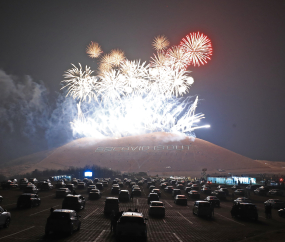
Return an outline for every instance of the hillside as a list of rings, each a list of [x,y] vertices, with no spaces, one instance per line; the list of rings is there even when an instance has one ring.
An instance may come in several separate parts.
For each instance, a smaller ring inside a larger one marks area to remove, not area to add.
[[[73,141],[52,151],[39,153],[24,158],[21,160],[34,160],[26,166],[24,161],[22,165],[15,165],[12,169],[8,167],[2,172],[13,174],[30,172],[36,169],[40,170],[49,169],[65,169],[71,166],[78,167],[82,167],[93,164],[125,172],[132,172],[145,171],[150,174],[169,175],[185,175],[198,176],[203,168],[207,168],[207,173],[220,173],[216,170],[223,169],[227,173],[237,174],[248,173],[265,173],[276,172],[280,173],[280,169],[272,163],[267,163],[263,161],[256,161],[233,152],[203,140],[197,138],[194,140],[188,137],[167,133],[153,133],[136,136],[127,137],[116,139],[108,138],[101,140],[90,138],[82,138]]]

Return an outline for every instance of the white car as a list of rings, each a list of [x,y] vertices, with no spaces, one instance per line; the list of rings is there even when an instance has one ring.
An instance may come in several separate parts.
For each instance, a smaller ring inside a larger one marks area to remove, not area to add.
[[[7,210],[2,208],[0,205],[0,226],[2,226],[6,228],[8,228],[10,224],[11,219],[11,215],[9,211],[8,213]]]

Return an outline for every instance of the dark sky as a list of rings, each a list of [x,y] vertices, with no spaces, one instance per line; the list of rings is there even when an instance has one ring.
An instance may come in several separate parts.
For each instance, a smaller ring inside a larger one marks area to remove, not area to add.
[[[45,92],[50,99],[57,97],[63,73],[71,67],[70,63],[87,65],[97,69],[97,62],[89,58],[85,53],[86,46],[92,41],[98,42],[106,53],[118,47],[124,51],[128,59],[139,59],[148,61],[154,52],[150,44],[155,36],[165,34],[173,45],[179,44],[180,40],[191,32],[199,31],[205,34],[211,39],[213,47],[213,55],[208,64],[200,67],[190,67],[195,82],[190,91],[190,95],[198,95],[201,100],[197,110],[205,114],[206,118],[204,122],[211,125],[210,129],[196,131],[197,137],[208,141],[253,159],[285,160],[285,92],[284,88],[285,76],[285,0],[241,0],[237,1],[221,0],[178,0],[174,1],[160,0],[76,1],[68,0],[30,1],[0,0],[0,6],[0,77],[0,162],[54,146],[41,138],[47,122],[41,124],[42,129],[36,130],[24,127],[22,118],[29,114],[22,111],[28,106],[30,110],[49,109],[55,108],[47,105],[35,106],[25,100],[31,98],[28,87]],[[27,80],[26,75],[30,76],[31,80]],[[48,88],[43,91],[42,86]],[[69,140],[62,138],[62,142]],[[32,116],[34,122],[36,116]]]

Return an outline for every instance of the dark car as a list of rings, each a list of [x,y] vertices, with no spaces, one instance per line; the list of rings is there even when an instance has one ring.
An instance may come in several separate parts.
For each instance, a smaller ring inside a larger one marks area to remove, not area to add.
[[[44,182],[39,182],[37,186],[41,191],[45,191],[53,189],[53,185],[49,182],[42,181]]]
[[[220,200],[215,196],[209,196],[205,198],[205,201],[207,201],[214,205],[214,206],[219,207],[220,205]]]
[[[119,193],[119,201],[122,202],[129,202],[130,198],[130,194],[128,190],[121,190]]]
[[[161,189],[164,189],[167,185],[167,183],[161,183],[160,186]]]
[[[65,197],[69,194],[71,194],[71,191],[67,188],[58,188],[60,189],[56,190],[56,197],[59,198]]]
[[[86,185],[86,183],[84,182],[78,182],[77,187],[77,189],[85,189]]]
[[[267,192],[265,188],[260,187],[260,188],[255,189],[254,192],[254,193],[258,195],[265,196]]]
[[[182,194],[180,189],[173,189],[172,192],[172,197],[175,197],[177,195],[181,195]]]
[[[97,189],[97,186],[95,185],[89,185],[87,188],[87,193],[88,193],[93,189]]]
[[[119,211],[119,199],[115,197],[107,197],[105,201],[104,212],[105,215],[110,215],[112,212],[113,211],[116,213],[120,212]]]
[[[283,192],[278,189],[271,189],[270,191],[269,189],[268,195],[277,196],[282,196],[283,194]]]
[[[164,189],[165,192],[172,193],[173,190],[173,186],[166,186]]]
[[[3,190],[5,189],[18,188],[18,184],[14,181],[9,180],[7,181],[1,182],[1,186]]]
[[[97,182],[96,187],[97,189],[102,190],[103,190],[103,183],[99,182]],[[120,186],[120,185],[119,184],[119,186]]]
[[[280,209],[278,210],[278,214],[279,216],[284,218],[285,216],[285,208]]]
[[[35,206],[39,206],[41,204],[41,200],[38,196],[37,194],[27,193],[22,193],[24,194],[20,195],[17,201],[17,208],[25,207],[29,207],[30,208]]]
[[[101,198],[101,193],[99,189],[92,189],[91,191],[90,189],[89,195],[89,199],[97,199]]]
[[[66,209],[78,211],[85,208],[85,198],[81,195],[74,195],[68,194],[64,199],[62,203],[62,209]]]
[[[64,187],[68,188],[72,193],[75,189],[75,185],[73,184],[66,184],[67,185]]]
[[[200,195],[198,191],[194,190],[190,190],[192,191],[188,192],[188,196],[191,198],[196,199],[200,199]]]
[[[199,188],[197,184],[193,184],[191,187],[191,190],[197,190],[198,192]]]
[[[154,189],[150,192],[153,193],[157,193],[159,197],[161,197],[161,193],[160,189]]]
[[[204,187],[200,190],[205,194],[211,194],[211,189],[208,187]]]
[[[2,204],[3,198],[0,194],[0,204],[1,202]]]
[[[37,184],[38,182],[39,181],[35,178],[29,178],[28,181],[34,184]]]
[[[185,189],[184,189],[187,194],[189,194],[187,193],[191,191],[191,187],[185,187]]]
[[[251,203],[251,200],[245,197],[240,197],[234,200],[234,204],[243,203]]]
[[[141,189],[138,187],[134,187],[136,188],[133,188],[131,193],[132,193],[133,196],[141,196]]]
[[[193,214],[200,216],[212,217],[212,213],[213,209],[210,203],[211,202],[205,201],[195,201],[193,208]]]
[[[150,185],[149,188],[149,192],[151,192],[154,188],[155,190],[155,186],[154,185]]]
[[[236,189],[234,192],[235,195],[238,196],[244,196],[245,194],[245,193],[244,189]]]
[[[271,207],[276,209],[280,209],[285,207],[285,203],[282,201],[278,199],[270,199],[264,202],[264,206],[271,205]]]
[[[184,195],[176,195],[174,199],[174,203],[179,205],[183,205],[187,206],[187,197]]]
[[[71,235],[72,234],[74,230],[80,230],[81,225],[81,221],[79,220],[80,216],[74,210],[60,209],[55,209],[50,215],[47,220],[45,228],[45,235],[47,236],[52,232],[65,232],[70,234]]]
[[[114,194],[119,194],[120,190],[120,188],[118,184],[113,184],[112,186],[111,193]]]
[[[148,219],[144,219],[143,215],[142,213],[134,212],[124,212],[120,218],[117,223],[115,234],[118,239],[120,239],[123,237],[129,238],[132,237],[140,237],[146,240],[147,236],[147,229],[146,222],[144,222]],[[136,242],[136,239],[132,240]]]
[[[151,201],[159,201],[159,197],[157,193],[150,193],[148,196],[147,204],[148,203],[149,205]]]
[[[58,180],[55,186],[57,188],[64,188],[66,184],[65,184],[63,180],[60,180],[59,182]]]
[[[4,228],[8,228],[10,224],[11,219],[11,215],[9,211],[8,213],[7,210],[2,208],[0,205],[0,226],[3,226]]]
[[[226,196],[230,195],[229,194],[229,192],[227,188],[221,188],[218,190],[225,192]]]
[[[252,219],[256,221],[258,220],[258,214],[257,209],[255,205],[251,203],[240,203],[238,204],[234,204],[231,210],[231,215],[232,217],[247,218]]]
[[[164,202],[158,201],[152,201],[151,200],[149,209],[148,214],[151,216],[165,217],[165,207],[163,203]]]
[[[39,189],[37,189],[37,187],[35,185],[31,184],[29,185],[27,185],[24,189],[24,193],[31,193],[38,194]]]
[[[218,190],[216,190],[210,193],[212,194],[210,195],[215,196],[220,199],[225,200],[226,198],[226,193],[224,191]]]

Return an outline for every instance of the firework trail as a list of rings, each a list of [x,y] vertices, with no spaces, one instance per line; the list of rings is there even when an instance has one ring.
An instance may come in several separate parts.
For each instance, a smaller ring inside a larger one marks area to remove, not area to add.
[[[70,96],[79,101],[77,105],[78,118],[71,123],[74,135],[101,137],[109,136],[114,137],[120,137],[159,131],[185,134],[194,136],[193,131],[198,128],[210,127],[208,125],[198,126],[198,122],[204,118],[204,114],[195,114],[198,101],[198,96],[192,103],[190,97],[183,98],[182,96],[189,92],[190,87],[194,83],[194,79],[190,76],[187,67],[192,64],[196,65],[205,64],[212,54],[211,42],[205,35],[198,33],[193,33],[185,37],[179,45],[168,48],[169,42],[165,36],[159,36],[155,38],[152,45],[158,51],[151,59],[150,64],[127,60],[123,51],[115,49],[101,57],[97,76],[92,76],[93,72],[88,66],[84,70],[75,66],[65,72],[62,89],[66,89],[66,96]],[[97,43],[91,42],[87,49],[88,55],[92,58],[97,58],[102,53],[101,48]]]

